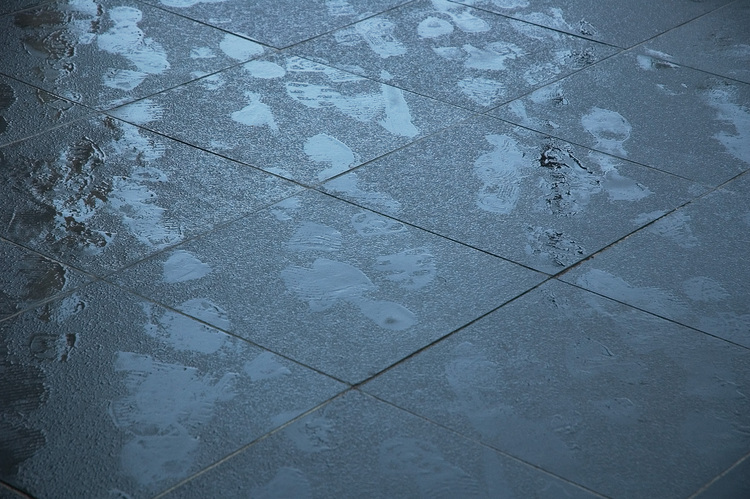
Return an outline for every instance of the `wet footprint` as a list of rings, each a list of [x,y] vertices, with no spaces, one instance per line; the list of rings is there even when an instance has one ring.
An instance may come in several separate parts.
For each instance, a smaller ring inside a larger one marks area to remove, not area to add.
[[[393,34],[396,25],[392,21],[381,18],[371,18],[358,23],[353,27],[356,31],[375,53],[384,58],[403,55],[407,52],[406,48],[397,40]]]
[[[357,233],[362,236],[379,236],[392,234],[406,231],[406,226],[402,223],[396,221],[370,212],[362,212],[353,216],[351,220],[351,224]]]
[[[527,237],[526,254],[533,257],[545,265],[551,265],[553,269],[568,266],[580,260],[585,254],[585,249],[574,240],[570,238],[562,231],[535,226],[529,226],[527,229]]]
[[[511,43],[501,42],[495,42],[487,45],[485,49],[481,49],[468,44],[462,46],[463,50],[469,57],[464,63],[465,67],[474,69],[490,71],[501,71],[506,69],[506,62],[510,60],[514,60],[524,55],[523,49]]]
[[[581,119],[581,124],[586,131],[593,136],[596,142],[595,149],[621,156],[626,157],[627,153],[624,147],[624,143],[629,139],[632,128],[629,122],[618,112],[597,107],[592,107],[587,114],[583,115]]]
[[[261,101],[261,94],[250,92],[245,92],[245,96],[249,103],[242,109],[231,114],[231,118],[236,122],[249,126],[256,127],[261,127],[266,126],[273,132],[278,132],[279,128],[275,121],[271,108],[266,104]]]
[[[432,0],[433,7],[438,11],[449,16],[458,28],[467,33],[475,33],[486,32],[490,30],[489,24],[484,20],[473,15],[468,8],[459,6],[446,0]]]
[[[317,178],[321,181],[335,176],[346,171],[353,166],[357,159],[353,151],[344,143],[332,136],[325,134],[318,134],[307,139],[304,145],[304,151],[310,160],[323,163],[329,163],[331,166],[318,173]]]
[[[504,214],[512,213],[520,197],[521,183],[524,177],[523,171],[527,166],[524,152],[520,150],[518,142],[506,135],[488,135],[484,137],[495,149],[478,157],[474,163],[474,172],[483,184],[477,196],[477,205],[483,210],[495,213]]]
[[[365,186],[361,186],[358,178],[356,172],[352,172],[333,180],[326,184],[327,187],[335,192],[342,193],[355,199],[377,210],[386,212],[395,213],[399,211],[401,207],[400,203],[387,193],[376,191],[367,190]]]
[[[300,252],[307,251],[314,251],[335,252],[342,248],[342,236],[339,231],[331,227],[321,224],[313,222],[304,222],[295,232],[286,245],[287,250]]]
[[[281,271],[281,275],[286,287],[309,305],[311,310],[318,312],[327,310],[341,301],[354,305],[368,318],[384,329],[397,330],[407,329],[417,322],[416,316],[406,308],[394,302],[373,300],[365,297],[365,293],[373,291],[377,288],[368,277],[357,268],[345,263],[318,258],[314,261],[312,268],[291,266]]]
[[[377,257],[377,263],[372,267],[381,272],[388,272],[387,279],[398,283],[400,286],[407,289],[418,289],[424,287],[434,280],[436,273],[435,257],[424,248],[414,248],[390,255]]]
[[[129,91],[140,85],[148,75],[159,74],[170,68],[166,52],[160,44],[145,36],[144,32],[137,25],[142,19],[142,12],[136,8],[124,6],[114,7],[109,12],[109,16],[114,25],[106,32],[97,37],[98,48],[109,53],[122,56],[137,68],[138,71],[114,69],[105,77],[104,84],[110,87]]]
[[[434,38],[451,34],[454,30],[453,25],[442,19],[431,16],[429,16],[419,23],[417,30],[418,35],[423,39]]]
[[[405,330],[417,323],[417,318],[415,314],[405,307],[397,303],[389,301],[372,300],[362,297],[353,297],[348,301],[357,306],[363,314],[380,327],[384,329],[399,331]]]

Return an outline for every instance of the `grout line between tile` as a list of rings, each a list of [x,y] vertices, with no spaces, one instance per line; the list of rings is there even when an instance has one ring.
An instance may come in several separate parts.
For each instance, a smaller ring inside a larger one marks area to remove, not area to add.
[[[422,415],[405,408],[371,393],[364,391],[359,388],[354,388],[359,392],[380,402],[418,418],[469,441],[498,453],[511,460],[534,469],[544,474],[555,478],[577,488],[601,498],[607,498],[607,496],[547,470],[540,466],[516,456],[499,448],[456,430]]]
[[[750,460],[750,452],[748,454],[742,457],[728,468],[715,477],[699,489],[694,493],[687,498],[690,499],[694,499],[698,497],[702,493],[706,491],[714,484],[740,466],[746,461]]]
[[[216,468],[240,454],[256,444],[261,442],[274,435],[292,424],[317,411],[337,399],[341,397],[352,390],[352,388],[348,388],[335,395],[277,427],[251,441],[206,467],[156,495],[151,499],[159,499],[174,491],[187,483]]]

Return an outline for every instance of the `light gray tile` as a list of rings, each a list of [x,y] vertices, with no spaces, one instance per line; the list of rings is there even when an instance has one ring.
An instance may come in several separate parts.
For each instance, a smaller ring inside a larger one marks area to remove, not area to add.
[[[309,184],[315,184],[431,133],[468,116],[467,112],[414,94],[295,56],[275,55],[209,77],[116,110],[114,115],[282,176]]]
[[[685,180],[557,140],[490,118],[480,118],[459,125],[324,184],[327,191],[362,205],[519,263],[553,274],[601,249],[704,191],[702,187]]]
[[[750,380],[750,351],[552,280],[363,386],[364,390],[403,408],[610,497],[687,497],[750,450],[750,403],[744,392]]]
[[[111,286],[95,283],[46,308],[30,311],[0,323],[0,372],[4,373],[0,394],[0,434],[4,442],[0,479],[37,497],[151,497],[333,396],[344,387],[330,379],[186,317],[137,298]],[[205,317],[217,313],[217,309],[205,300],[193,303]]]
[[[209,496],[232,497],[461,497],[492,498],[501,497],[546,498],[597,497],[582,489],[539,471],[366,396],[353,391],[258,443],[217,467],[174,490],[168,497],[202,498]]]
[[[750,99],[750,86],[678,66],[660,59],[646,49],[641,49],[616,56],[493,111],[494,115],[598,150],[715,186],[750,168],[750,109],[745,105]]]
[[[337,67],[447,102],[476,110],[488,109],[526,93],[532,89],[583,67],[617,51],[613,48],[529,24],[442,0],[417,1],[292,48],[294,52]]]
[[[744,257],[750,242],[748,235],[750,228],[750,178],[747,174],[726,186],[665,217],[564,275],[564,280],[643,309],[715,335],[750,347],[750,267]]]
[[[228,322],[209,322],[345,381],[358,383],[541,282],[542,275],[313,191],[286,200],[271,208],[139,265],[116,277],[119,283],[190,314],[185,305],[197,299],[208,299],[225,311]]]

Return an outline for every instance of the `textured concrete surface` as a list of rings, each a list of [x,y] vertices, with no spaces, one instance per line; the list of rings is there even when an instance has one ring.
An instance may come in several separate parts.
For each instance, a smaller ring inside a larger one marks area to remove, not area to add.
[[[304,497],[738,498],[750,497],[750,237],[750,1],[436,0],[8,0],[0,9],[0,498]]]

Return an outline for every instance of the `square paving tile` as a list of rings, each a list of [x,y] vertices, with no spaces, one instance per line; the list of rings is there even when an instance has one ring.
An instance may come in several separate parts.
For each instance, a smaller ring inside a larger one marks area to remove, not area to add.
[[[33,9],[0,18],[0,44],[3,48],[1,72],[20,79],[71,100],[102,108],[131,101],[264,54],[268,50],[256,43],[138,2],[110,0],[88,0],[70,1],[58,0]]]
[[[731,1],[727,0],[670,0],[657,2],[646,0],[629,0],[625,2],[617,0],[567,0],[563,2],[556,0],[454,0],[460,3],[478,7],[543,26],[567,32],[625,48],[630,47]]]
[[[227,312],[231,325],[211,323],[321,371],[352,383],[365,379],[541,282],[542,275],[310,190],[201,239],[197,239],[132,268],[114,278],[123,285],[190,314],[184,304],[196,299],[209,299]]]
[[[491,112],[501,118],[624,158],[712,185],[718,185],[750,167],[750,85],[706,74],[659,59],[657,54],[644,49],[621,54],[539,90]]]
[[[670,61],[686,65],[750,83],[750,19],[750,1],[744,0],[729,5],[658,37],[646,44],[647,48],[660,52],[660,56]]]
[[[298,187],[262,172],[154,134],[109,117],[96,117],[47,132],[41,136],[0,148],[0,170],[7,172],[0,179],[0,192],[4,192],[4,201],[0,206],[0,235],[74,266],[99,274],[119,269],[124,265],[204,231],[219,223],[228,221],[285,197],[296,191]]]
[[[477,498],[515,497],[532,498],[592,498],[596,496],[582,489],[431,424],[421,419],[357,392],[350,392],[303,418],[173,491],[168,497],[192,498],[219,497],[290,497],[300,498],[323,497],[424,497]]]
[[[487,117],[463,123],[324,184],[328,192],[407,222],[536,269],[553,274],[610,244],[704,191],[702,187],[680,178],[567,143]]]
[[[86,276],[60,263],[0,239],[0,321],[22,310],[33,307],[43,301],[76,288],[89,280]]]
[[[750,450],[750,401],[745,393],[750,382],[750,351],[559,282],[552,280],[363,386],[364,390],[428,419],[610,497],[688,497]]]
[[[476,110],[486,109],[520,96],[539,85],[556,79],[614,53],[616,49],[579,38],[443,0],[423,0],[393,10],[293,48],[294,52],[337,67],[447,102]]]
[[[0,369],[4,380],[0,388],[0,433],[3,437],[3,455],[0,479],[37,497],[151,497],[338,393],[343,387],[339,383],[186,317],[144,301],[108,285],[94,283],[46,309],[30,311],[0,323]],[[194,302],[202,317],[221,314],[215,305],[206,300]]]
[[[297,0],[254,0],[250,2],[243,0],[145,0],[153,4],[191,18],[278,48],[282,48],[324,33],[391,8],[408,0],[317,0],[301,2]]]
[[[562,279],[607,296],[740,344],[750,347],[750,267],[745,258],[750,241],[750,178],[747,174],[726,186],[665,217],[564,275]]]
[[[83,107],[39,89],[34,88],[16,80],[0,76],[0,146],[37,134],[47,129],[83,116],[91,111]]]
[[[465,111],[414,94],[295,56],[276,55],[231,69],[114,111],[114,115],[188,142],[300,182],[318,183],[468,116]]]

